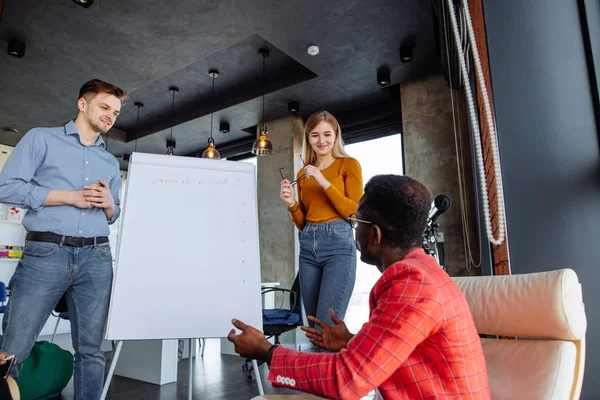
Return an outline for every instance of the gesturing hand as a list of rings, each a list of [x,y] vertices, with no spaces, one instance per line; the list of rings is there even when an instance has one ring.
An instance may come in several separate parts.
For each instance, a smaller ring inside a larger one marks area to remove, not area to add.
[[[325,178],[320,170],[316,167],[312,165],[308,165],[304,167],[304,174],[307,179],[314,178],[317,183],[324,189],[326,189],[330,186],[330,182]]]
[[[291,184],[288,179],[284,179],[281,183],[280,197],[285,203],[289,208],[295,204],[295,198],[293,186]]]
[[[13,355],[9,354],[11,353],[5,352],[0,352],[0,365],[2,365],[6,364],[7,360],[6,362],[5,359]]]
[[[262,361],[267,361],[267,357],[271,344],[266,339],[263,333],[252,327],[234,318],[232,324],[243,333],[236,335],[235,330],[231,330],[227,337],[228,340],[234,344],[236,353],[245,358],[247,358]]]
[[[108,183],[101,179],[96,183],[91,184],[84,187],[85,192],[84,193],[85,198],[93,207],[104,208],[110,208],[114,206],[114,200],[110,191]]]
[[[305,331],[307,336],[313,344],[330,351],[335,352],[347,347],[347,344],[354,335],[350,333],[345,324],[342,320],[338,318],[332,309],[330,309],[330,316],[335,326],[330,326],[318,319],[312,316],[308,316],[308,319],[315,324],[322,328],[322,331],[317,329],[304,326],[300,328]]]

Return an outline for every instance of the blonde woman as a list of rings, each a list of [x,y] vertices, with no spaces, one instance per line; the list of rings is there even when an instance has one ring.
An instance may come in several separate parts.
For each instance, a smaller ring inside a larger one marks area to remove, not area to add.
[[[300,232],[300,244],[299,269],[301,292],[307,315],[315,316],[328,324],[333,325],[329,310],[333,309],[334,314],[343,319],[351,297],[355,281],[356,271],[356,248],[352,229],[347,217],[356,212],[358,202],[363,193],[363,187],[361,167],[358,161],[352,158],[345,152],[339,123],[333,115],[326,111],[320,111],[311,115],[306,122],[303,143],[303,161],[307,164],[299,172],[294,182],[284,179],[281,183],[280,197],[288,207],[292,220]],[[293,185],[297,185],[299,201],[296,201]]]

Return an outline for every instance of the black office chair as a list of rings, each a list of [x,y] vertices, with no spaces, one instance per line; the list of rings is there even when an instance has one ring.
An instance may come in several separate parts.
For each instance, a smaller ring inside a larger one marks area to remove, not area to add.
[[[6,303],[8,299],[8,289],[5,283],[4,282],[0,282],[0,313],[5,313],[6,309]]]
[[[300,292],[299,278],[297,274],[291,289],[273,288],[266,288],[261,291],[262,295],[272,292],[276,292],[289,293],[289,309],[283,308],[263,309],[263,332],[268,339],[274,337],[274,343],[280,345],[279,337],[283,333],[294,330],[299,326],[303,325],[302,310],[302,300]],[[253,372],[252,360],[247,359],[243,365],[243,370],[246,374],[248,380],[252,381],[255,380]],[[258,363],[259,367],[263,362]]]
[[[64,293],[63,296],[59,300],[52,313],[53,316],[57,317],[57,321],[55,327],[50,343],[53,343],[55,338],[58,327],[61,319],[65,320],[69,320],[69,315],[67,303],[66,298]]]

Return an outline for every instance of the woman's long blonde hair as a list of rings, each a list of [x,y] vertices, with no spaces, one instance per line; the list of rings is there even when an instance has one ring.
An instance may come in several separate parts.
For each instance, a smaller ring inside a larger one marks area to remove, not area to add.
[[[317,159],[316,154],[310,145],[308,138],[310,134],[317,125],[323,121],[329,123],[333,128],[336,136],[332,151],[333,158],[340,158],[351,157],[346,151],[345,152],[343,139],[341,135],[341,128],[336,118],[330,113],[326,111],[318,111],[309,116],[305,124],[303,143],[303,155],[304,161],[307,165],[315,163]]]

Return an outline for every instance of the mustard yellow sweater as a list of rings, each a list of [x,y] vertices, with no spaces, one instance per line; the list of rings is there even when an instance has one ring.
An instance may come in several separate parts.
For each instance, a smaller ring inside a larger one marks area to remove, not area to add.
[[[314,179],[302,179],[297,182],[297,188],[299,201],[289,208],[292,219],[297,228],[302,231],[306,223],[318,224],[337,220],[346,219],[357,210],[357,204],[363,193],[362,171],[359,162],[352,158],[338,158],[328,167],[320,171],[331,184],[325,191]],[[303,175],[305,171],[301,170],[297,173],[297,178]]]

